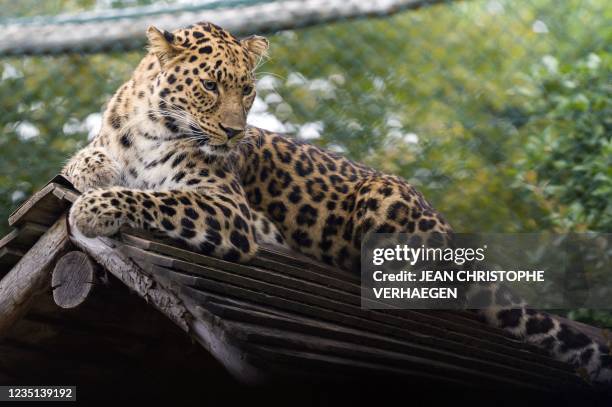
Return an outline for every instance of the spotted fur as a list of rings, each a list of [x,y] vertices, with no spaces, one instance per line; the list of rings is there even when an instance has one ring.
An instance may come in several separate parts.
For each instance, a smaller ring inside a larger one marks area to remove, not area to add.
[[[415,245],[447,240],[452,234],[451,228],[416,189],[400,177],[385,174],[314,146],[246,125],[246,115],[255,97],[253,71],[269,45],[264,38],[255,36],[240,40],[213,24],[202,23],[172,32],[148,29],[150,49],[128,82],[119,88],[106,109],[100,134],[84,149],[76,154],[63,171],[83,193],[70,210],[70,223],[87,236],[112,235],[123,225],[160,231],[206,254],[232,261],[250,261],[262,241],[283,244],[329,264],[349,270],[359,270],[361,242],[367,233],[409,233]],[[499,301],[481,314],[489,324],[503,328],[515,336],[549,351],[554,357],[572,364],[596,381],[609,382],[611,362],[608,349],[547,314],[529,309],[517,303]]]

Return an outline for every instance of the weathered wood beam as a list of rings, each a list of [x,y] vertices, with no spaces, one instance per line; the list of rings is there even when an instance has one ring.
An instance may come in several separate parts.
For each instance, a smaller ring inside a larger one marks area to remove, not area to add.
[[[80,251],[71,251],[58,260],[52,274],[51,284],[53,291],[53,298],[56,304],[62,308],[75,308],[85,301],[94,287],[101,282],[97,275],[95,265],[86,254]]]
[[[50,276],[50,271],[57,257],[69,247],[70,241],[68,237],[66,215],[61,215],[53,225],[24,256],[7,275],[0,280],[0,337],[4,335],[8,330],[27,310],[35,294],[48,287]]]
[[[77,193],[55,182],[51,182],[33,195],[12,213],[9,217],[8,222],[10,226],[19,227],[27,222],[31,222],[46,226],[52,225],[57,219],[70,205],[78,197]]]

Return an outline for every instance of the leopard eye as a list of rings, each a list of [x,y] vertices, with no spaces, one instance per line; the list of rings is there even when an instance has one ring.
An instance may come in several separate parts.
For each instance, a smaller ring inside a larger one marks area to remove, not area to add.
[[[252,93],[253,87],[251,85],[247,85],[243,87],[243,95],[246,96]]]
[[[203,83],[205,89],[209,91],[215,91],[217,90],[217,86],[216,82],[212,81],[204,80]]]

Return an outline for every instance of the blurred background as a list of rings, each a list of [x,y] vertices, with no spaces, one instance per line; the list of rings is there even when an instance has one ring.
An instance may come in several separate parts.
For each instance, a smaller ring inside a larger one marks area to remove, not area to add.
[[[57,173],[65,160],[99,130],[103,106],[120,84],[127,80],[144,52],[144,22],[157,23],[163,28],[188,18],[217,22],[240,34],[263,33],[271,40],[270,57],[259,69],[258,95],[248,122],[315,143],[404,178],[419,188],[459,232],[612,231],[612,4],[607,0],[500,0],[422,1],[415,0],[331,1],[208,0],[204,1],[104,0],[0,0],[0,134],[0,236],[9,230],[5,219],[20,203]],[[612,318],[605,312],[571,310],[571,317],[612,327]],[[130,28],[135,34],[124,35]]]

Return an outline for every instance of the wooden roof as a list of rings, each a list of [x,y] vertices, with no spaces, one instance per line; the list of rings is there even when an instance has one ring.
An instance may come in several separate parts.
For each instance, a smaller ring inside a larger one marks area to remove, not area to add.
[[[8,222],[15,229],[0,242],[0,276],[7,274],[0,282],[0,303],[10,284],[14,285],[29,262],[42,251],[54,257],[43,261],[47,276],[58,257],[72,246],[86,253],[108,273],[141,297],[194,339],[240,381],[255,383],[282,377],[349,377],[385,376],[427,383],[445,383],[471,387],[499,387],[547,390],[585,387],[569,366],[552,359],[539,350],[511,338],[501,330],[486,326],[468,312],[405,310],[369,310],[361,308],[359,278],[284,249],[273,247],[262,248],[258,256],[248,265],[233,263],[195,253],[180,245],[140,231],[123,230],[118,237],[90,239],[72,234],[68,244],[49,244],[67,234],[65,212],[78,195],[67,180],[57,177],[12,214]],[[48,279],[43,282],[46,299],[34,301],[26,320],[44,302],[49,310],[51,286]],[[24,331],[8,326],[12,323],[0,326],[0,334],[18,341]],[[103,287],[96,290],[96,299],[114,295],[110,289]],[[10,350],[2,343],[0,353]],[[61,326],[70,331],[70,323],[66,322]],[[79,309],[87,310],[88,299]],[[81,316],[75,324],[84,323]],[[96,330],[104,330],[103,323]]]

